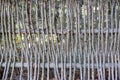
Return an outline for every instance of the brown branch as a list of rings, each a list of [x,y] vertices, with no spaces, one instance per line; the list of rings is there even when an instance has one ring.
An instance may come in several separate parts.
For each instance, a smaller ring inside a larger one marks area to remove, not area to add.
[[[42,33],[47,34],[47,30],[45,29],[38,29],[40,30],[34,29],[36,30],[30,29],[31,30],[25,29],[21,29],[19,30],[15,30],[15,32],[9,31],[11,32],[6,31],[8,32],[2,31],[0,31],[1,34],[2,32],[5,33],[15,33],[16,34],[21,33],[25,34],[23,33],[37,34],[39,33],[40,35]],[[93,31],[91,30],[86,30],[86,31],[82,29],[83,30],[79,30],[81,31],[77,33],[81,33],[85,34],[83,33],[90,34],[88,33],[93,34],[91,33],[96,34],[101,33],[105,34],[110,33],[108,34],[112,33],[111,34],[119,33],[119,30],[117,29],[105,29],[101,30],[95,29]],[[71,34],[76,34],[76,30],[74,29],[75,30],[64,29],[61,31],[62,30],[57,30],[56,33],[55,33],[53,29],[52,34],[64,34],[73,33]],[[51,32],[52,31],[48,31],[49,35]]]

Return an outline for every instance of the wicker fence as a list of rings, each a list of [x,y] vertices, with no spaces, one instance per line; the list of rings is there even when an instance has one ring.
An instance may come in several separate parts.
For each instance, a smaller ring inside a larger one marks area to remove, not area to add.
[[[120,4],[119,0],[42,0],[1,0],[0,3],[0,80],[58,80],[120,80]]]

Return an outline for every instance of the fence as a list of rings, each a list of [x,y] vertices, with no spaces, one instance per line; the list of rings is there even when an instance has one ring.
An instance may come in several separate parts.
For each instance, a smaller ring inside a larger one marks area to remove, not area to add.
[[[0,3],[0,79],[5,80],[63,80],[120,80],[120,54],[119,56],[120,50],[120,4],[119,0],[42,0],[1,0]]]

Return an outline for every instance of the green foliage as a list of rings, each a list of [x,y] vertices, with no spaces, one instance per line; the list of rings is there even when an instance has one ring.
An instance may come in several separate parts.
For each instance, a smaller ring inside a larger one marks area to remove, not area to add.
[[[94,28],[98,28],[99,21],[98,18],[100,13],[101,15],[101,11],[102,9],[103,8],[105,8],[105,6],[100,6],[102,7],[101,9],[99,5],[100,3],[100,1],[98,0],[98,3],[92,3],[92,0],[89,1],[90,5],[88,7],[88,2],[84,1],[85,0],[77,1],[79,2],[75,4],[65,3],[68,1],[57,0],[55,1],[55,5],[52,1],[49,6],[49,1],[40,1],[36,2],[36,0],[32,0],[31,4],[33,4],[30,6],[26,6],[28,3],[25,2],[20,0],[20,1],[18,0],[18,3],[13,7],[15,7],[13,11],[14,15],[13,21],[14,26],[10,26],[12,25],[12,19],[9,21],[11,21],[9,25],[11,29],[13,27],[16,29],[14,30],[28,29],[26,30],[33,29],[38,29],[47,28],[50,32],[51,28],[53,30],[61,29],[84,29],[84,27],[87,29],[91,28],[91,26]],[[57,38],[61,38],[62,37],[54,34],[53,35],[49,34],[44,34],[44,36],[43,37],[41,33],[39,37],[38,34],[27,34],[25,37],[25,34],[12,34],[15,35],[15,40],[11,39],[14,45],[14,41],[17,46],[18,49],[21,49],[25,43],[25,41],[29,41],[27,42],[30,43],[30,41],[39,43],[43,45],[45,43],[52,43],[52,41],[55,45],[57,42]],[[111,8],[113,3],[115,4],[117,3],[111,0],[108,0],[108,14],[111,15]],[[0,36],[0,40],[2,47],[5,43],[6,45],[7,40],[5,37],[4,40],[1,33]],[[10,12],[8,9],[10,8],[13,9],[12,6],[9,6],[9,7],[6,5],[8,7],[5,7],[4,5],[4,9],[6,12]],[[106,13],[105,13],[107,9],[103,9],[104,15],[102,16],[105,17]],[[7,22],[2,21],[7,24],[8,24],[8,16],[7,19],[3,19]],[[120,8],[118,5],[114,5],[117,6],[117,10],[120,10]],[[31,11],[30,16],[28,16],[28,11],[30,11]],[[11,15],[9,16],[11,19],[12,12]],[[29,19],[31,19],[31,22],[29,22]],[[105,23],[105,20],[103,20],[103,23]],[[2,11],[2,9],[1,7],[0,11]],[[29,23],[31,23],[30,27],[29,24]],[[8,29],[8,25],[6,25],[7,27]],[[27,12],[27,8],[28,8],[28,10]],[[118,17],[120,17],[119,14]],[[90,13],[89,11],[90,8]],[[79,18],[79,23],[78,21]],[[4,25],[3,28],[5,25],[4,23]],[[105,4],[104,2],[103,4]],[[4,12],[0,12],[2,13]],[[5,15],[7,16],[9,15]],[[89,19],[90,17],[90,21]],[[37,27],[36,25],[37,23]],[[37,14],[39,15],[36,15]]]

